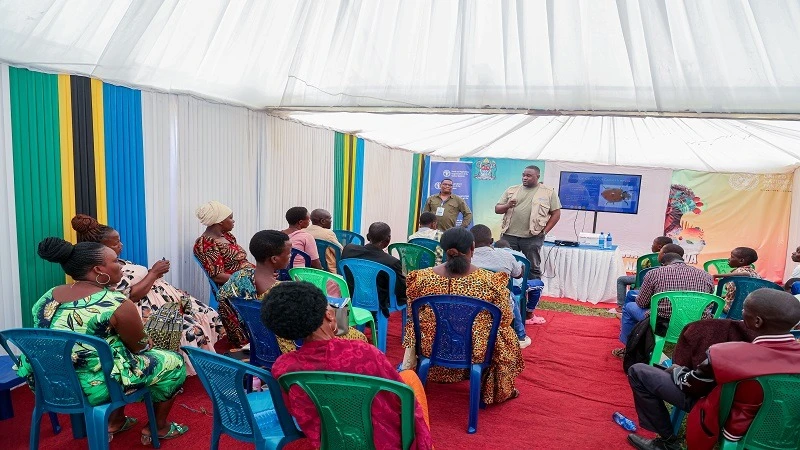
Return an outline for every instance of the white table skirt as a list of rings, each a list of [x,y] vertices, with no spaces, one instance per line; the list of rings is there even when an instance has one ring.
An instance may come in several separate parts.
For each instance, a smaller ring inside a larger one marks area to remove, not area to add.
[[[542,280],[544,284],[543,295],[551,297],[568,298],[584,302],[595,304],[603,302],[616,302],[616,282],[618,277],[626,274],[619,249],[611,250],[601,250],[591,247],[561,247],[546,243],[541,249],[542,259]]]

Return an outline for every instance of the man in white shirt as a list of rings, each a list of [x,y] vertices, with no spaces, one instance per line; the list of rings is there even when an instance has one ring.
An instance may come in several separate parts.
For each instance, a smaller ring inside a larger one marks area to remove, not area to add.
[[[423,238],[432,239],[438,241],[440,239],[442,232],[437,229],[437,219],[436,215],[430,212],[423,212],[419,218],[419,227],[417,231],[408,237],[409,240],[417,238]]]
[[[513,255],[501,249],[496,249],[492,247],[493,240],[491,230],[485,225],[479,224],[472,227],[471,231],[473,235],[475,243],[475,249],[472,258],[471,263],[478,267],[497,272],[503,271],[513,278],[520,278],[523,274],[523,265],[515,259]],[[520,348],[525,348],[531,344],[531,339],[527,336],[518,303],[514,296],[510,294],[510,301],[513,314],[512,327],[517,335],[520,344]]]

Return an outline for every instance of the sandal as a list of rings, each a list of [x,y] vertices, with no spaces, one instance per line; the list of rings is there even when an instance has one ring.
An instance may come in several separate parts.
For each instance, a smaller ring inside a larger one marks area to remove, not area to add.
[[[182,425],[175,422],[171,422],[169,430],[165,435],[158,435],[158,440],[167,440],[179,437],[186,433],[189,430],[188,426]],[[152,445],[152,436],[141,433],[141,443],[144,445]]]
[[[520,395],[519,389],[513,388],[510,397],[507,399],[512,400],[518,398]]]
[[[114,431],[108,431],[108,441],[111,442],[115,435],[129,430],[135,426],[139,420],[134,417],[125,416],[125,420],[122,426],[118,429]]]

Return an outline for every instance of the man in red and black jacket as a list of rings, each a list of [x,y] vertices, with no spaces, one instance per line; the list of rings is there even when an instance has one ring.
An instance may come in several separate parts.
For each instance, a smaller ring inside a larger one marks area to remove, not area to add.
[[[758,334],[752,343],[740,342],[729,342],[712,345],[707,351],[708,358],[694,370],[675,365],[666,370],[644,364],[636,364],[629,369],[628,374],[640,423],[643,428],[658,433],[656,439],[646,439],[635,434],[628,435],[629,443],[640,450],[677,450],[681,448],[672,426],[664,400],[685,411],[691,410],[687,425],[687,445],[690,450],[712,449],[721,432],[728,440],[739,440],[747,431],[763,400],[763,393],[759,384],[752,380],[740,383],[736,390],[732,407],[723,429],[719,429],[719,403],[722,384],[772,374],[800,374],[800,345],[789,332],[800,320],[800,302],[791,294],[773,289],[759,289],[749,295],[744,304],[743,319],[747,327]]]

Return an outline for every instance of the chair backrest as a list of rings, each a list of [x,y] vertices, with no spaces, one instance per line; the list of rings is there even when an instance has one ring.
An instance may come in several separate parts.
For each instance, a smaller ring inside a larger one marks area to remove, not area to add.
[[[69,331],[32,328],[8,329],[0,333],[0,343],[9,355],[13,355],[8,345],[9,342],[16,346],[24,356],[33,369],[35,383],[35,394],[38,400],[49,409],[57,412],[70,413],[82,412],[89,403],[85,396],[73,364],[73,358],[80,359],[95,352],[99,359],[105,383],[108,388],[111,402],[119,402],[125,399],[122,388],[116,380],[110,376],[115,362],[108,342],[100,338]]]
[[[407,241],[409,243],[422,246],[436,253],[437,249],[440,245],[439,241],[433,239],[423,238],[414,238]],[[446,255],[442,250],[442,262],[446,261]]]
[[[267,371],[244,363],[232,358],[194,347],[185,346],[181,347],[187,354],[212,402],[215,417],[226,433],[242,439],[251,441],[257,437],[263,439],[251,406],[244,387],[244,375],[255,376],[266,382],[284,437],[276,448],[281,448],[284,444],[302,437],[284,403],[278,383]]]
[[[752,450],[797,450],[800,446],[800,374],[777,374],[758,377],[754,379],[760,383],[764,394],[763,402],[747,432],[739,443],[738,448],[746,448]],[[720,402],[720,427],[723,426],[729,414],[738,382],[723,384]]]
[[[292,248],[290,252],[290,257],[289,262],[287,266],[287,270],[293,268],[296,258],[302,258],[305,267],[310,267],[312,262],[310,255],[305,252],[295,248]]]
[[[367,260],[355,258],[344,258],[339,263],[339,273],[346,277],[352,277],[353,283],[353,289],[351,289],[351,305],[372,311],[380,311],[377,284],[377,278],[380,273],[385,273],[388,278],[389,308],[391,311],[397,309],[396,287],[396,275],[393,269],[379,263]]]
[[[331,269],[328,265],[327,257],[327,250],[330,249],[334,252],[336,263],[341,259],[341,252],[340,248],[336,245],[330,242],[326,241],[322,239],[316,239],[316,246],[318,251],[320,263],[323,269],[327,271]],[[310,260],[309,262],[308,267],[310,264]]]
[[[656,268],[657,267],[650,267],[641,270],[637,272],[636,281],[635,279],[634,287],[632,288],[636,289],[640,288],[644,280],[646,274],[650,271]]]
[[[800,281],[795,281],[791,286],[791,294],[794,295],[800,294]]]
[[[400,399],[401,408],[400,413],[402,449],[409,449],[414,439],[414,394],[410,387],[402,383],[377,377],[348,373],[318,371],[290,372],[281,376],[278,381],[286,393],[294,385],[299,386],[309,397],[316,407],[320,420],[321,449],[374,449],[372,417],[372,401],[379,392],[384,391],[394,394]]]
[[[667,331],[664,337],[667,342],[676,343],[681,332],[686,325],[701,319],[707,308],[712,304],[713,318],[718,318],[722,312],[725,301],[716,295],[706,293],[690,291],[667,291],[652,296],[650,318],[651,329],[655,332],[656,328],[657,312],[659,302],[666,299],[671,305],[671,314]]]
[[[395,243],[388,246],[388,254],[397,253],[397,258],[401,261],[404,275],[411,271],[432,267],[435,265],[435,255],[434,251],[419,245],[408,243]]]
[[[212,295],[215,297],[217,296],[219,288],[215,281],[210,277],[204,266],[197,256],[193,254],[193,258],[197,265],[200,267],[203,274],[209,283]]]
[[[357,233],[351,231],[345,230],[333,230],[342,246],[345,246],[349,244],[364,245],[366,241],[364,237]]]
[[[323,270],[312,268],[293,268],[289,270],[289,274],[292,280],[309,282],[317,287],[327,295],[327,290],[329,282],[334,282],[339,287],[342,298],[350,297],[349,289],[345,280],[342,276],[330,273]]]
[[[526,290],[527,290],[531,265],[530,261],[526,258],[519,255],[513,254],[514,258],[519,262],[521,262],[523,266],[523,273],[521,287],[522,285],[522,294],[525,294]]]
[[[650,253],[640,256],[637,260],[636,267],[636,271],[637,275],[641,270],[651,267],[657,267],[661,265],[658,259],[658,253]]]
[[[769,288],[783,291],[782,287],[770,281],[761,279],[742,276],[730,276],[719,279],[716,291],[716,295],[720,297],[725,297],[726,287],[728,283],[733,283],[735,288],[734,298],[727,314],[727,318],[735,320],[742,320],[742,314],[744,299],[752,292],[761,288]]]
[[[412,304],[412,317],[415,336],[417,354],[422,356],[419,312],[422,307],[427,305],[434,315],[436,323],[435,327],[436,331],[429,359],[432,365],[453,368],[470,368],[473,363],[473,324],[477,316],[484,311],[490,315],[492,324],[483,361],[475,363],[486,366],[490,363],[501,319],[501,311],[496,305],[480,299],[456,295],[431,295],[418,298]]]
[[[230,302],[236,312],[241,320],[248,335],[248,339],[250,343],[250,364],[268,369],[270,369],[281,353],[275,334],[266,327],[261,321],[260,314],[261,302],[256,300],[247,300],[240,298],[231,298]]]
[[[721,259],[717,259],[706,261],[703,266],[704,270],[710,273],[710,269],[712,266],[716,270],[717,274],[726,274],[732,272],[732,269],[728,263],[728,258],[723,258]],[[755,264],[750,264],[750,268],[755,268]]]

